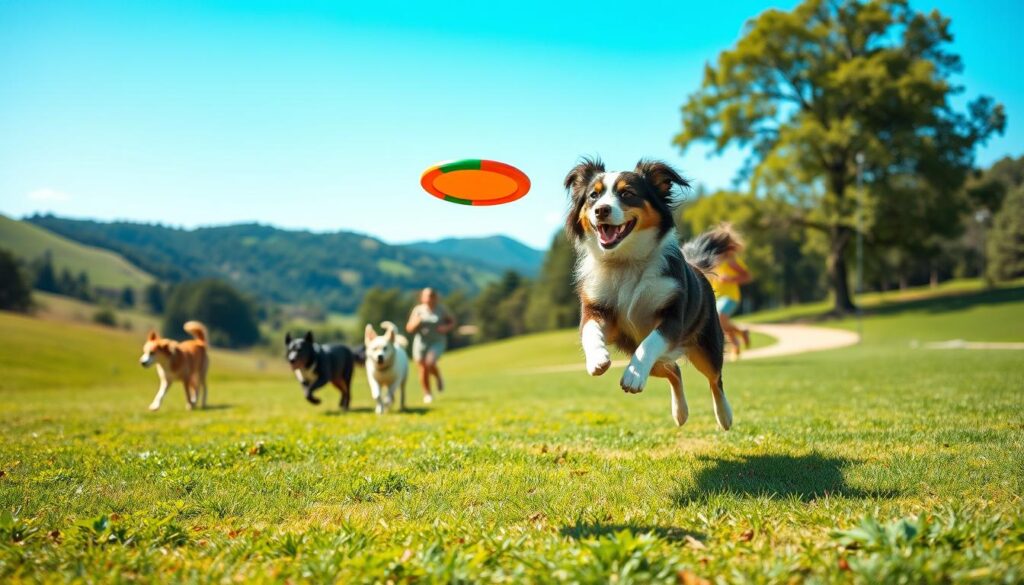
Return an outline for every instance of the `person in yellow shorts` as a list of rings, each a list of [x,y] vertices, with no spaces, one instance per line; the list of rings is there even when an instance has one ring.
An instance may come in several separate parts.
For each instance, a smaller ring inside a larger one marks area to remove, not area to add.
[[[714,270],[710,279],[716,298],[716,304],[723,332],[733,348],[733,359],[738,359],[740,354],[740,337],[747,348],[750,344],[748,330],[740,327],[733,322],[731,317],[738,310],[741,299],[741,293],[740,286],[752,281],[751,273],[744,262],[737,256],[742,249],[742,242],[739,248],[727,256],[723,260]]]

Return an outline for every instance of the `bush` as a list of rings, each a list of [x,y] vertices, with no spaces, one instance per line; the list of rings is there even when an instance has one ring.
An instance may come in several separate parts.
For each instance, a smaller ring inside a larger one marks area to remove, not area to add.
[[[1007,280],[1024,275],[1024,185],[1007,194],[1000,210],[993,219],[993,225],[988,236],[987,251],[988,260],[987,273],[988,277],[996,281]]]
[[[10,252],[0,249],[0,310],[27,311],[31,304],[31,291],[25,276],[15,258]]]
[[[260,335],[253,305],[248,299],[227,283],[219,280],[210,279],[180,284],[175,287],[167,301],[163,330],[167,337],[180,339],[186,336],[182,328],[186,321],[197,320],[203,323],[209,330],[211,344],[229,347],[248,347],[259,341]]]
[[[117,327],[117,315],[109,308],[101,308],[93,314],[92,319],[94,323],[109,327]]]

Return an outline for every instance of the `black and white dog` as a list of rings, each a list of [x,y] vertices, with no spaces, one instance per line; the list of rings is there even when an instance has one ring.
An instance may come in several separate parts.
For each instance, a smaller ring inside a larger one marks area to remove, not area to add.
[[[619,384],[626,393],[641,393],[650,375],[668,379],[672,390],[672,415],[677,425],[683,425],[689,416],[677,360],[685,357],[709,380],[718,425],[727,430],[732,426],[732,410],[725,396],[722,374],[724,341],[712,289],[705,276],[738,244],[730,230],[720,228],[706,232],[680,248],[672,216],[678,205],[675,188],[687,188],[689,183],[665,163],[641,160],[632,171],[607,172],[601,160],[585,159],[568,173],[564,185],[571,195],[571,206],[566,221],[566,231],[578,250],[577,289],[581,302],[581,339],[588,373],[599,377],[612,365],[607,344],[613,344],[632,356]]]
[[[365,358],[360,347],[354,350],[342,344],[315,344],[312,332],[307,332],[304,337],[293,338],[289,332],[285,336],[286,357],[304,391],[306,400],[313,404],[318,404],[322,401],[314,395],[315,391],[330,382],[340,391],[341,396],[339,405],[342,410],[349,410],[351,395],[351,382],[355,364],[362,362]]]

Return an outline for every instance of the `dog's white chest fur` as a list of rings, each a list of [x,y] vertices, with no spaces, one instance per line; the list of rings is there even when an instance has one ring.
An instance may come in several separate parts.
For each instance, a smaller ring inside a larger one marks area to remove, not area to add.
[[[293,371],[297,379],[301,383],[311,383],[316,380],[316,376],[315,372],[313,368],[295,368]]]
[[[578,269],[578,274],[583,294],[593,303],[613,309],[618,317],[617,322],[620,331],[627,334],[637,342],[645,338],[657,325],[656,312],[664,307],[678,289],[678,282],[664,274],[666,259],[663,249],[667,245],[676,245],[674,233],[670,233],[662,240],[661,244],[650,258],[633,262],[603,262],[588,252],[584,253]]]

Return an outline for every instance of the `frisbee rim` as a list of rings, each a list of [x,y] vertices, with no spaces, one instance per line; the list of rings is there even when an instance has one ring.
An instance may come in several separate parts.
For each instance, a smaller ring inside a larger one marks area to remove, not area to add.
[[[426,169],[421,176],[421,185],[425,191],[437,198],[452,203],[473,206],[492,206],[511,202],[521,198],[529,192],[531,184],[527,175],[519,169],[509,164],[498,161],[486,159],[460,159],[441,162]],[[492,199],[469,199],[452,195],[444,192],[435,187],[434,182],[439,176],[458,171],[490,172],[501,175],[512,180],[516,185],[516,190],[508,195]]]

